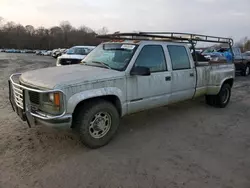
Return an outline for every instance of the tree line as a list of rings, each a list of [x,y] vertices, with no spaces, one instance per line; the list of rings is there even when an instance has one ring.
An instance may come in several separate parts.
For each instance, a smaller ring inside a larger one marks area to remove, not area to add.
[[[67,48],[71,47],[75,45],[96,45],[100,43],[100,39],[96,38],[96,34],[105,34],[109,31],[104,27],[96,31],[88,27],[83,26],[76,28],[71,25],[68,21],[61,22],[59,26],[54,26],[49,28],[41,27],[36,28],[31,25],[26,25],[26,26],[12,22],[4,23],[2,18],[0,16],[0,48],[5,49],[3,48],[9,49],[13,48],[14,49],[30,49],[34,50],[37,49],[41,49],[50,50],[58,48]]]
[[[18,49],[31,49],[33,50],[38,49],[42,49],[51,50],[57,48],[68,48],[77,45],[97,45],[102,41],[95,36],[98,34],[106,34],[109,30],[105,27],[104,27],[96,31],[86,26],[81,26],[77,28],[73,27],[68,21],[62,21],[59,26],[54,26],[49,28],[41,27],[36,28],[31,25],[26,25],[26,26],[12,22],[8,22],[4,23],[4,19],[0,16],[0,48],[4,48],[11,49],[11,48]],[[250,51],[250,40],[246,36],[234,45],[240,47],[244,51]]]

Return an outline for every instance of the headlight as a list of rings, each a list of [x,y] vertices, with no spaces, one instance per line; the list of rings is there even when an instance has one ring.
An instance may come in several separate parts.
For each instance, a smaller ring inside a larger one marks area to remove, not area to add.
[[[52,103],[54,100],[54,93],[49,93],[49,99]]]
[[[58,115],[62,113],[63,111],[63,107],[62,96],[60,92],[56,92],[52,93],[47,93],[42,95],[42,101],[39,109],[43,112],[45,112],[52,115]]]

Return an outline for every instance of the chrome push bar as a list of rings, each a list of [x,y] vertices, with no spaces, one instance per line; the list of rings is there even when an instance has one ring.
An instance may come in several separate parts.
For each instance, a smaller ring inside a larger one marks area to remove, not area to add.
[[[62,118],[66,113],[66,99],[65,101],[66,96],[64,92],[63,91],[58,89],[48,90],[40,90],[27,87],[23,85],[19,84],[14,81],[14,77],[19,76],[22,74],[20,73],[15,73],[10,76],[9,83],[9,91],[10,89],[9,96],[10,94],[9,98],[11,103],[14,110],[16,109],[13,106],[14,105],[15,105],[21,109],[22,109],[23,113],[27,114],[28,112],[31,116],[45,120],[52,120]],[[25,99],[26,99],[24,95],[25,95],[25,90],[44,94],[58,92],[62,94],[63,103],[63,107],[64,109],[62,113],[62,114],[54,116],[49,114],[46,114],[42,112],[37,112],[39,111],[32,112],[29,107],[29,104],[27,104]],[[12,103],[12,97],[14,100],[15,104]]]

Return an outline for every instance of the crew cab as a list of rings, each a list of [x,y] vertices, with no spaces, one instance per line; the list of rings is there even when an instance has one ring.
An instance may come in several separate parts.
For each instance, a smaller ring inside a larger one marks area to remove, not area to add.
[[[100,36],[101,38],[110,39],[110,41],[102,43],[85,57],[82,64],[68,66],[54,67],[35,70],[11,75],[9,81],[10,101],[17,114],[31,126],[38,124],[61,127],[65,126],[78,130],[82,143],[91,148],[97,148],[106,145],[115,135],[119,126],[120,117],[141,111],[163,106],[182,101],[193,99],[201,96],[205,96],[207,104],[222,108],[226,107],[230,100],[231,90],[234,80],[235,70],[233,62],[212,62],[205,59],[199,60],[195,54],[191,54],[190,48],[194,48],[192,40],[200,40],[204,42],[209,37],[202,39],[203,35],[196,35],[190,34],[188,38],[178,37],[174,33],[157,36],[150,33],[137,33],[133,34],[120,33],[110,35]],[[231,39],[223,38],[214,38],[219,41],[231,44]],[[191,46],[181,41],[191,42]]]
[[[57,66],[68,65],[77,64],[81,63],[81,59],[82,61],[86,55],[92,51],[95,47],[96,46],[74,46],[66,51],[66,54],[64,54],[58,57],[57,60],[56,64]]]

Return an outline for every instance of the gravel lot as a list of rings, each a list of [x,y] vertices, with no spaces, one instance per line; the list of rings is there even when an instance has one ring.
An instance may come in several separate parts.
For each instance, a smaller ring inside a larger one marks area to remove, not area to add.
[[[28,128],[27,124],[21,121],[12,110],[8,100],[8,93],[7,80],[11,73],[25,71],[42,67],[55,66],[54,58],[22,54],[10,54],[0,53],[0,180],[0,188],[29,188],[44,188],[109,187],[113,188],[120,187],[140,187],[145,188],[149,187],[186,188],[250,188],[250,78],[237,77],[235,85],[233,89],[231,102],[227,108],[223,109],[214,108],[206,105],[203,99],[186,102],[132,115],[123,119],[118,135],[108,146],[95,150],[90,150],[81,145],[77,136],[69,130],[63,129],[54,129],[47,127],[38,127]]]

